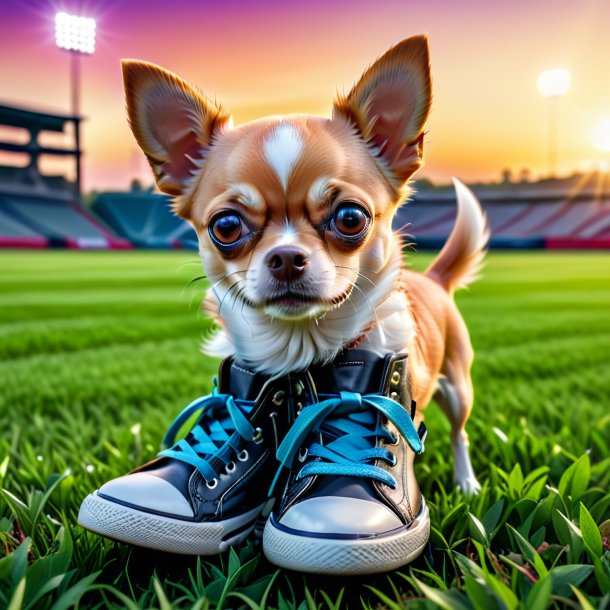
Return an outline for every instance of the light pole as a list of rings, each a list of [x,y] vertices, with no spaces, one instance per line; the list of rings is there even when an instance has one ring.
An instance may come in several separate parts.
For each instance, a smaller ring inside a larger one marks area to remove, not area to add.
[[[610,153],[610,120],[605,120],[597,125],[594,131],[593,138],[593,142],[597,149],[601,152],[606,153]]]
[[[64,12],[57,12],[55,19],[55,34],[56,44],[59,48],[69,52],[71,64],[70,73],[71,107],[71,113],[74,118],[75,130],[75,142],[77,153],[76,176],[76,186],[79,196],[81,191],[81,166],[80,143],[80,92],[81,86],[80,59],[81,55],[92,55],[95,49],[95,42],[96,24],[94,19],[86,17],[71,15]]]
[[[603,173],[604,179],[602,183],[603,187],[601,197],[605,196],[605,183],[610,171],[609,155],[610,151],[610,120],[605,120],[597,125],[593,134],[593,142],[595,146],[600,152],[605,154],[606,158],[603,163],[601,170]]]
[[[561,69],[553,69],[541,73],[538,78],[538,89],[540,94],[548,99],[548,157],[549,173],[551,177],[555,176],[557,171],[557,162],[558,102],[560,97],[566,94],[570,87],[571,81],[571,75],[567,70]]]

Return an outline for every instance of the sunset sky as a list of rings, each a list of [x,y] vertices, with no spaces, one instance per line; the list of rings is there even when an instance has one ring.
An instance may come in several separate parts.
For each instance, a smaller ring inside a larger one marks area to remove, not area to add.
[[[425,152],[426,167],[419,175],[444,182],[454,175],[467,181],[499,179],[501,169],[547,171],[547,101],[538,94],[536,82],[539,71],[563,66],[572,73],[572,88],[559,104],[559,170],[584,169],[604,158],[592,145],[595,125],[610,118],[610,1],[604,0],[304,0],[297,2],[274,0],[87,0],[0,0],[0,102],[17,103],[28,107],[64,111],[69,109],[69,56],[54,44],[54,13],[61,9],[97,19],[96,54],[83,58],[82,107],[84,116],[85,188],[125,189],[133,175],[150,178],[126,122],[119,59],[129,57],[155,62],[178,73],[230,109],[237,124],[268,114],[308,113],[329,115],[335,91],[347,91],[368,64],[393,44],[415,33],[429,33],[431,47],[434,99]]]

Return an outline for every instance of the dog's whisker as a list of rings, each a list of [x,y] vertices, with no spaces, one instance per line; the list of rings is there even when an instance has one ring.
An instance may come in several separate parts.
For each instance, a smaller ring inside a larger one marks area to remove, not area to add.
[[[336,269],[348,269],[352,271],[359,277],[361,277],[365,279],[374,287],[377,285],[367,276],[356,269],[356,268],[348,266],[334,265]]]
[[[217,300],[220,300],[218,293],[216,289],[220,283],[236,274],[246,272],[246,277],[240,278],[236,281],[238,283],[245,280],[247,276],[247,270],[238,270],[231,273],[227,274],[218,280],[210,289],[215,295]],[[231,288],[230,286],[223,298],[223,301]],[[219,309],[220,312],[220,306]]]
[[[252,307],[252,304],[247,297],[245,293],[246,293],[247,288],[244,284],[236,291],[231,308],[233,309],[237,301],[239,300],[243,303],[247,304]],[[244,281],[243,278],[240,282]]]
[[[344,301],[349,303],[352,307],[354,311],[353,310],[353,314],[351,314],[340,319],[350,318],[358,315],[358,310],[356,306],[353,302],[351,298],[352,291],[349,291],[346,295]]]
[[[221,282],[238,273],[247,273],[249,269],[241,269],[230,273],[223,276],[211,286],[210,290],[214,291],[215,289]]]
[[[252,339],[253,337],[254,339],[254,332],[251,324],[246,317],[244,311],[244,309],[247,303],[245,299],[242,299],[241,314],[242,317],[250,329]]]
[[[208,279],[206,275],[202,275],[193,278],[190,280],[188,282],[183,290],[184,290],[193,284],[197,282],[206,280]]]
[[[195,265],[200,266],[202,262],[198,259],[196,259],[191,261],[187,261],[179,265],[177,269],[176,268],[176,273],[186,266],[189,265]]]
[[[239,287],[235,292],[231,305],[231,309],[234,310],[235,304],[242,290],[242,287]]]
[[[366,301],[372,312],[376,324],[380,324],[375,308],[369,297],[356,280],[352,285],[351,283],[352,288],[358,291]],[[353,309],[353,313],[340,318],[335,318],[343,320],[358,316],[358,309],[352,298],[353,290],[348,293],[348,294],[345,300],[350,302]],[[339,269],[343,268],[353,270],[351,271],[356,271],[355,269],[343,266],[335,265]],[[369,281],[374,285],[369,278],[365,277]],[[340,276],[346,278],[344,276]]]
[[[194,278],[189,281],[182,289],[180,293],[182,297],[186,291],[191,287],[191,285],[199,281],[202,281],[208,278],[207,277],[206,275],[202,275]],[[191,293],[190,301],[189,306],[189,311],[192,304],[193,297],[194,297],[193,293]]]
[[[412,224],[411,222],[405,222],[402,226],[397,229],[394,229],[393,232],[401,237],[402,231],[407,228],[409,228],[413,225]]]
[[[379,318],[378,318],[376,310],[367,294],[362,289],[358,284],[356,281],[353,286],[359,291],[367,302],[370,307],[374,317],[375,322],[378,326],[380,323]]]
[[[233,289],[237,287],[246,278],[241,278],[243,279],[239,279],[230,286],[225,293],[220,302],[218,311],[218,315],[221,316],[222,308],[225,301],[227,297]]]

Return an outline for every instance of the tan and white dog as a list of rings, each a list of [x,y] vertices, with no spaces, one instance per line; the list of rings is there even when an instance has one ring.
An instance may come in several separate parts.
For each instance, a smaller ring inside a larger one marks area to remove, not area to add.
[[[392,221],[398,208],[410,194],[409,179],[422,164],[424,126],[431,106],[431,83],[427,37],[416,36],[399,43],[373,64],[347,96],[335,101],[332,118],[305,116],[269,117],[234,128],[229,114],[174,74],[152,64],[130,60],[123,63],[129,117],[134,134],[152,166],[160,190],[175,197],[174,211],[193,226],[199,237],[201,260],[212,285],[204,306],[221,328],[204,347],[210,355],[235,354],[255,370],[279,375],[333,359],[344,347],[355,344],[379,354],[408,350],[413,397],[421,410],[435,397],[451,423],[456,482],[465,492],[476,492],[478,484],[470,463],[465,425],[474,400],[470,372],[473,354],[467,328],[454,302],[453,291],[473,281],[480,266],[488,238],[487,222],[473,194],[457,180],[457,223],[443,249],[423,275],[404,268],[400,237],[392,231]]]

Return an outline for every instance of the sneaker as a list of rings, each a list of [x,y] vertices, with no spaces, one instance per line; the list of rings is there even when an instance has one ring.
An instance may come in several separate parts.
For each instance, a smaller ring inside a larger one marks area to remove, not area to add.
[[[413,423],[414,409],[409,392],[406,354],[390,355],[383,359],[366,350],[349,350],[329,366],[309,369],[319,402],[305,406],[281,444],[277,454],[282,466],[291,469],[278,506],[270,515],[264,530],[263,547],[266,556],[274,565],[304,572],[345,575],[368,574],[393,570],[414,560],[425,548],[430,531],[429,513],[415,478],[413,468],[414,455],[422,452],[426,428],[422,423],[417,431]]]
[[[268,516],[272,501],[268,498],[269,483],[277,470],[276,449],[294,420],[293,396],[299,396],[298,404],[305,404],[313,392],[306,375],[294,375],[273,379],[253,372],[227,358],[220,366],[218,385],[211,396],[198,399],[185,408],[172,424],[164,440],[165,448],[156,459],[126,475],[108,482],[84,499],[77,522],[86,529],[106,537],[131,544],[174,553],[207,555],[221,552],[245,538],[255,527],[259,518]],[[196,414],[201,415],[186,437],[176,443],[175,438],[183,425]]]

